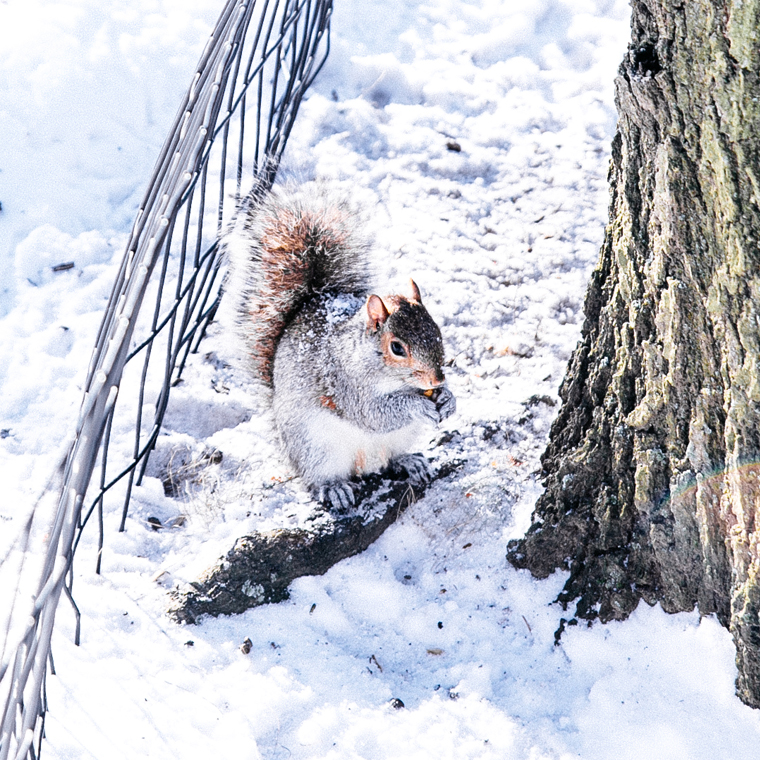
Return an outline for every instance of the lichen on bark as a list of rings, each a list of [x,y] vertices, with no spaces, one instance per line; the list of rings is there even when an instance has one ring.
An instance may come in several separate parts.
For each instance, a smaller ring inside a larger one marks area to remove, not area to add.
[[[610,167],[610,217],[599,262],[587,291],[582,339],[572,357],[560,392],[563,402],[542,461],[546,486],[525,539],[509,544],[508,559],[543,578],[559,567],[571,570],[559,602],[574,605],[577,617],[624,620],[642,599],[672,612],[697,608],[704,614],[714,613],[733,633],[737,648],[738,695],[752,706],[760,706],[760,532],[755,528],[760,507],[760,177],[760,0],[632,1],[632,41],[615,83],[619,120]]]

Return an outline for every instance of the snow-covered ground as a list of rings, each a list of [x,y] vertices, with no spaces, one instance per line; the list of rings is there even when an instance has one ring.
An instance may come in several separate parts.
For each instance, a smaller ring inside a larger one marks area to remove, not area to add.
[[[87,534],[77,561],[76,598],[83,615],[82,647],[74,647],[72,611],[62,602],[52,646],[58,675],[49,678],[45,756],[53,758],[330,758],[599,758],[755,758],[760,737],[760,714],[737,701],[731,636],[714,619],[641,607],[623,624],[569,627],[555,647],[562,610],[551,603],[566,579],[560,573],[540,583],[505,563],[505,543],[525,530],[540,486],[535,474],[567,360],[579,334],[585,284],[597,257],[607,213],[606,168],[615,119],[611,84],[628,39],[628,6],[620,0],[435,0],[336,0],[331,57],[301,111],[285,157],[291,176],[326,178],[361,200],[368,212],[382,278],[397,288],[413,275],[444,334],[458,411],[427,451],[432,458],[466,460],[458,474],[436,484],[371,548],[321,576],[298,579],[288,602],[180,628],[165,616],[168,588],[192,579],[242,533],[290,523],[312,508],[297,483],[276,483],[289,473],[276,454],[244,377],[216,360],[230,350],[221,324],[214,327],[174,395],[152,473],[176,450],[221,449],[225,462],[205,478],[207,485],[183,499],[167,498],[157,476],[136,491],[126,533],[118,534],[116,513],[107,514],[103,575],[93,574],[93,537]],[[220,6],[209,0],[70,1],[1,0],[0,5],[0,471],[0,549],[7,543],[47,478],[75,418],[92,344],[142,189]],[[182,512],[189,519],[177,530],[154,532],[144,522],[149,513],[167,521]],[[117,432],[113,451],[130,448],[126,433]],[[51,267],[71,260],[76,267],[55,273]],[[214,393],[223,371],[226,394]]]

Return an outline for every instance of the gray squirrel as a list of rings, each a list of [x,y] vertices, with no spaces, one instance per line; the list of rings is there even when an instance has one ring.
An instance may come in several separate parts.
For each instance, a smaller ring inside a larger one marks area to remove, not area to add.
[[[420,292],[413,280],[406,295],[374,295],[368,247],[360,238],[361,219],[347,200],[333,198],[326,188],[313,184],[272,189],[265,193],[255,190],[241,204],[235,224],[223,241],[230,268],[227,289],[250,370],[269,389],[275,426],[291,464],[319,501],[341,512],[355,504],[351,478],[387,468],[406,473],[414,486],[429,482],[432,475],[425,456],[408,453],[425,423],[438,423],[455,412],[456,400],[446,385],[442,368],[444,354],[440,330],[422,303]]]

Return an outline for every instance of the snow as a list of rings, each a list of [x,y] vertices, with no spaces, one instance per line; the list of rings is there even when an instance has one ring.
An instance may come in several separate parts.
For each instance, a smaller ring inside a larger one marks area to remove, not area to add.
[[[196,577],[247,531],[301,523],[315,508],[276,453],[262,409],[225,339],[224,320],[214,327],[173,395],[162,438],[144,485],[135,491],[126,533],[118,533],[119,503],[108,499],[103,575],[94,575],[95,531],[86,532],[76,565],[75,597],[82,612],[82,644],[73,646],[74,615],[62,601],[53,642],[57,675],[49,678],[45,757],[58,758],[483,758],[755,758],[760,716],[734,697],[734,651],[730,635],[713,619],[640,606],[625,623],[568,626],[556,647],[554,634],[567,613],[552,603],[566,579],[560,572],[541,582],[505,563],[505,542],[525,531],[540,487],[535,470],[557,407],[557,389],[579,333],[585,285],[597,258],[607,214],[606,170],[615,119],[611,84],[628,39],[628,6],[620,0],[497,2],[490,0],[336,0],[331,57],[301,109],[286,155],[287,175],[325,178],[366,207],[382,282],[401,291],[412,276],[443,333],[458,410],[426,449],[433,461],[465,460],[460,472],[437,484],[369,549],[320,576],[296,580],[289,601],[191,626],[175,626],[165,615],[168,589]],[[123,2],[7,0],[0,4],[0,268],[0,475],[0,551],[7,545],[41,491],[74,424],[94,337],[144,184],[220,7],[208,0],[134,0]],[[166,497],[160,478],[170,465],[188,484],[184,498]],[[133,441],[127,427],[115,426],[113,452],[129,452]],[[155,515],[165,525],[183,515],[171,530],[152,531],[144,520]]]

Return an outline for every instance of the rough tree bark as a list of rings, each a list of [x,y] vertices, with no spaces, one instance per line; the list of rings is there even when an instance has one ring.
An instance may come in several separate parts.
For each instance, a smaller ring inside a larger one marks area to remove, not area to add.
[[[714,613],[733,633],[737,650],[737,693],[748,705],[760,705],[760,266],[760,0],[632,0],[632,42],[615,83],[619,122],[612,153],[610,219],[600,259],[587,292],[583,333],[561,389],[563,404],[543,459],[546,490],[536,506],[533,523],[525,538],[508,546],[509,561],[543,578],[559,567],[572,572],[559,600],[566,605],[575,600],[577,617],[606,621],[628,617],[641,599],[673,612],[698,608],[703,614]]]

